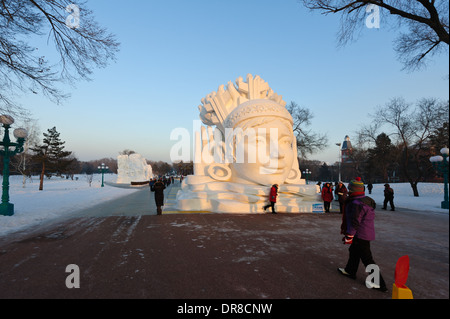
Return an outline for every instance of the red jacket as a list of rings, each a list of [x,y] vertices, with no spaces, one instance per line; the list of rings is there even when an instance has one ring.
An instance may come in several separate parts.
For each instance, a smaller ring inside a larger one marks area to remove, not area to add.
[[[276,186],[272,186],[270,191],[270,195],[269,199],[271,203],[272,202],[276,203],[277,199],[277,190]]]
[[[331,187],[327,187],[326,184],[322,189],[322,193],[321,195],[323,200],[327,202],[331,202],[333,199],[333,195]]]

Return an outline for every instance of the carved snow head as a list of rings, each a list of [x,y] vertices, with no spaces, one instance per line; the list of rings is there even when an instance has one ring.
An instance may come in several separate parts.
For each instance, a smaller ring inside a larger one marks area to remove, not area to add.
[[[230,81],[225,89],[223,85],[219,87],[218,92],[213,92],[203,99],[199,108],[201,121],[208,126],[214,125],[222,133],[224,160],[207,166],[206,174],[216,179],[241,183],[267,185],[300,182],[300,172],[298,168],[296,140],[293,131],[293,120],[291,115],[287,110],[281,96],[277,95],[259,76],[248,75],[245,83],[241,77],[237,79],[236,86]],[[221,172],[220,178],[214,173],[215,169]]]

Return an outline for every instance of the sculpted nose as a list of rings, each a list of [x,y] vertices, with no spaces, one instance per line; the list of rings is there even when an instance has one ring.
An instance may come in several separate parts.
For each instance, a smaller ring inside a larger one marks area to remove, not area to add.
[[[272,141],[270,147],[270,157],[276,159],[284,159],[286,155],[286,154],[282,147],[279,147],[278,142],[279,141]]]

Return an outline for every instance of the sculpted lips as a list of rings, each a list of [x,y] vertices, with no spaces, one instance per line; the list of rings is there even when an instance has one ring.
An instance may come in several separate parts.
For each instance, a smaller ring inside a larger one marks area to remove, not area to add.
[[[264,167],[260,167],[260,174],[283,174],[285,170],[285,167],[278,167],[262,166]]]

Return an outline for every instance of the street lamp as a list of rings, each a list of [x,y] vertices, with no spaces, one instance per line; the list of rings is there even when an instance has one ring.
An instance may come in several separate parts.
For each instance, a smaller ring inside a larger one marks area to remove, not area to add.
[[[449,162],[449,148],[445,147],[440,150],[442,156],[434,156],[430,158],[430,162],[432,162],[434,168],[439,172],[443,174],[444,180],[444,200],[441,204],[441,208],[445,209],[449,209],[449,205],[448,184]]]
[[[336,147],[337,146],[339,147],[338,164],[338,175],[339,173],[338,181],[341,181],[341,164],[342,158],[341,160],[342,154],[342,152],[340,146],[341,148],[341,143],[336,143]]]
[[[8,115],[0,115],[0,122],[5,130],[3,139],[0,145],[3,146],[3,150],[0,150],[0,154],[3,158],[3,173],[2,196],[2,200],[0,206],[0,215],[9,216],[14,215],[14,204],[9,203],[9,169],[10,157],[11,157],[19,153],[23,152],[23,145],[28,135],[27,131],[22,128],[15,129],[13,133],[17,140],[16,143],[10,141],[9,134],[10,126],[14,123],[14,119]],[[15,147],[14,150],[10,150],[9,147]]]
[[[106,167],[104,163],[102,163],[100,167],[99,165],[98,168],[100,172],[102,175],[102,182],[101,187],[104,187],[104,173],[108,171],[109,167],[107,165]]]
[[[306,183],[308,186],[308,179],[311,174],[311,170],[310,172],[309,169],[305,169],[307,170],[303,171],[303,175],[305,175],[306,179]]]

